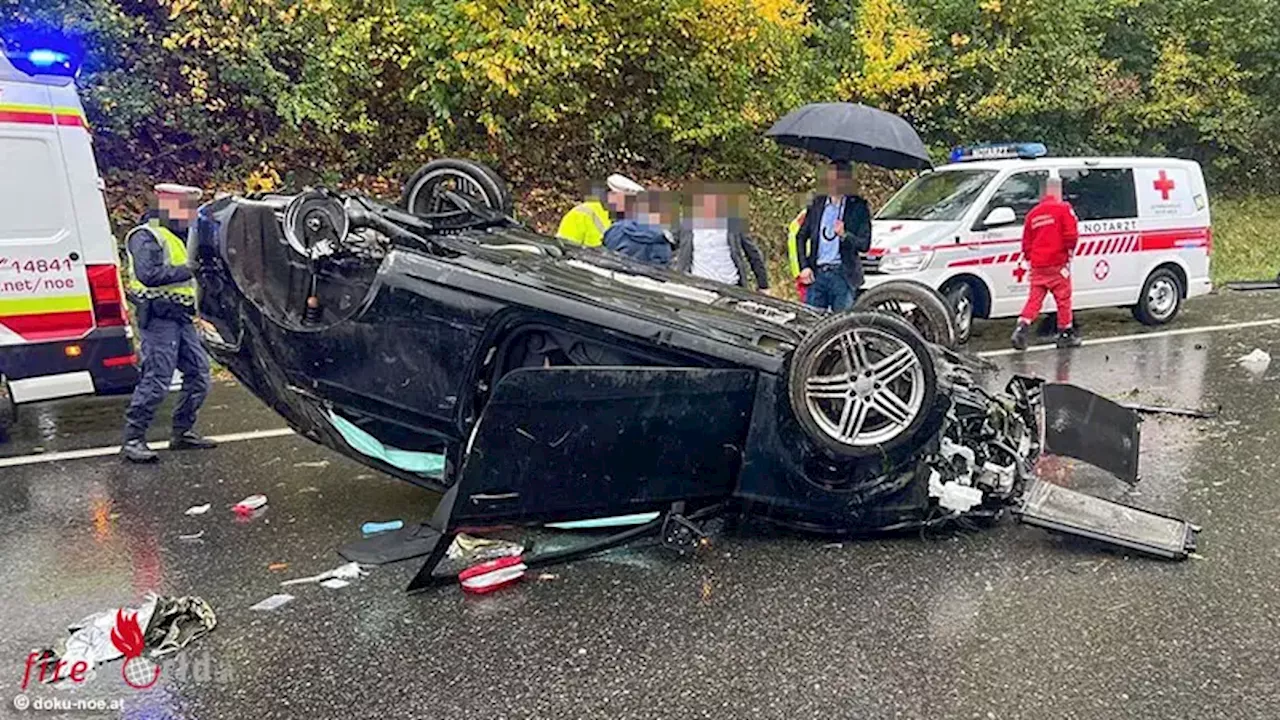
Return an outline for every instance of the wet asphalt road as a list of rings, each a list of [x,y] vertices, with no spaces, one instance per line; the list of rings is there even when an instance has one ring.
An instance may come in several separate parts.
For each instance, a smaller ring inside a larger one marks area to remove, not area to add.
[[[282,578],[319,572],[342,562],[332,548],[357,537],[365,520],[424,520],[436,500],[432,494],[389,480],[296,437],[237,442],[207,453],[168,455],[158,467],[128,468],[111,457],[0,468],[0,717],[88,717],[92,714],[12,710],[28,650],[56,640],[66,624],[94,611],[137,602],[146,591],[201,595],[217,609],[220,627],[187,650],[188,678],[168,659],[156,688],[136,692],[122,684],[118,661],[73,693],[36,688],[30,697],[124,699],[125,710],[97,714],[132,718],[527,717],[1174,718],[1273,718],[1280,712],[1280,461],[1280,325],[998,358],[1000,373],[1031,372],[1139,403],[1225,407],[1218,420],[1153,417],[1143,424],[1143,480],[1135,491],[1074,466],[1061,467],[1058,482],[1200,522],[1201,557],[1178,564],[1149,560],[1007,523],[977,534],[876,539],[837,545],[764,530],[721,538],[706,556],[686,562],[651,547],[631,548],[549,570],[556,575],[477,600],[451,588],[411,598],[400,592],[417,567],[414,561],[382,567],[344,590],[294,587],[295,601],[268,613],[247,608],[277,591]],[[119,403],[96,401],[31,408],[0,457],[116,443]],[[279,420],[239,388],[223,383],[211,397],[202,425],[210,434],[281,427]],[[1179,327],[1280,316],[1280,294],[1218,297],[1190,304]],[[227,506],[255,491],[272,498],[266,513],[237,523]],[[1278,358],[1260,379],[1235,366],[1234,359],[1257,346]],[[1114,312],[1084,318],[1094,335],[1140,329]],[[1007,330],[997,323],[983,330],[979,342],[995,344]],[[185,517],[182,510],[208,501],[214,508],[202,517]],[[177,539],[203,529],[200,542]]]

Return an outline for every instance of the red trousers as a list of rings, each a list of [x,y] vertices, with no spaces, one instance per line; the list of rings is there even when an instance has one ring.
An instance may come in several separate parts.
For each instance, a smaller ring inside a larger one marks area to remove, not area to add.
[[[1032,268],[1030,274],[1030,292],[1020,316],[1020,322],[1029,324],[1035,320],[1040,313],[1046,294],[1052,293],[1057,309],[1057,325],[1059,330],[1065,330],[1072,327],[1073,320],[1071,300],[1072,296],[1072,281],[1069,275],[1064,275],[1064,266],[1048,268]]]

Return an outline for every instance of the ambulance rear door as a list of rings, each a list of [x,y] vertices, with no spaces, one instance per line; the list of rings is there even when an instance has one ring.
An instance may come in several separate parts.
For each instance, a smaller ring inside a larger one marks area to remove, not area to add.
[[[72,340],[86,336],[95,326],[92,303],[73,197],[73,185],[68,175],[59,134],[63,128],[83,131],[83,115],[78,106],[58,106],[54,101],[55,86],[7,80],[0,76],[0,346]]]

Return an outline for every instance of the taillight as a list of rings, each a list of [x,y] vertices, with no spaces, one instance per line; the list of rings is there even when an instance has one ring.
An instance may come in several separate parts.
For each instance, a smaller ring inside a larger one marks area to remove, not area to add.
[[[98,327],[123,326],[127,324],[127,318],[117,265],[86,265],[86,272],[89,285],[95,321]]]

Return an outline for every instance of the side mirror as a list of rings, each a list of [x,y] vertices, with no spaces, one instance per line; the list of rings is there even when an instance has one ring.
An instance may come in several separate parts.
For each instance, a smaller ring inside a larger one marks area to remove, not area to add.
[[[1016,215],[1013,209],[1007,206],[1001,206],[990,211],[982,223],[986,227],[994,227],[1015,224],[1017,223]]]

